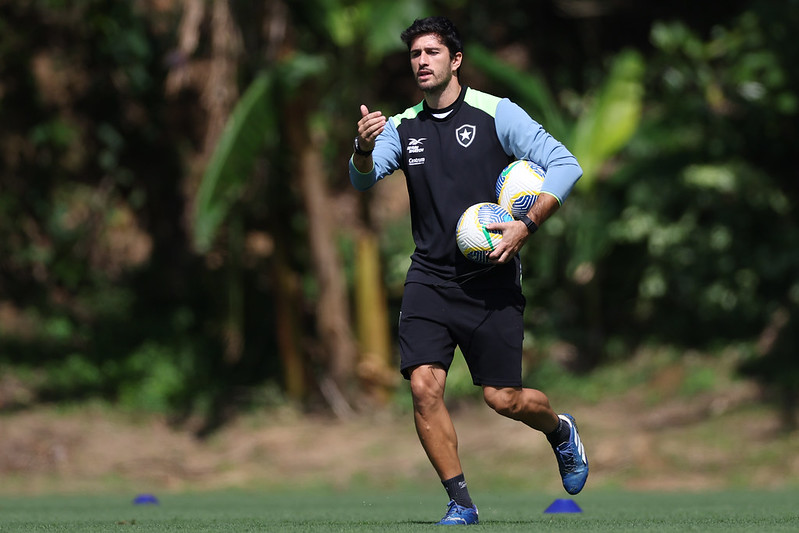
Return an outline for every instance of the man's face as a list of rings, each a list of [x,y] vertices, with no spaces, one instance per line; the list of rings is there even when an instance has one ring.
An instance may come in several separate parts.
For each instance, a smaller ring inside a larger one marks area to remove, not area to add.
[[[426,34],[418,37],[411,43],[410,52],[411,67],[418,87],[425,92],[432,92],[445,88],[451,81],[454,73],[460,65],[462,57],[460,51],[451,58],[448,48],[441,41],[437,34]]]

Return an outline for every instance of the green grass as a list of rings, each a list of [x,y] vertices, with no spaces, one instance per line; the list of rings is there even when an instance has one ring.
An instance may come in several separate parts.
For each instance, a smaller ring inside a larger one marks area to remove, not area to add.
[[[208,493],[159,494],[159,505],[133,505],[132,497],[111,495],[71,496],[0,497],[0,532],[200,532],[235,533],[272,531],[277,532],[317,532],[418,531],[439,530],[430,525],[443,514],[445,503],[442,492],[423,492],[406,490],[336,492],[316,490],[306,492],[260,493],[231,491]],[[697,493],[639,493],[600,491],[574,497],[583,510],[580,514],[558,515],[543,514],[544,509],[555,499],[564,496],[513,492],[480,494],[477,501],[482,519],[478,531],[521,531],[662,532],[756,532],[799,531],[799,489],[770,492],[745,491]]]

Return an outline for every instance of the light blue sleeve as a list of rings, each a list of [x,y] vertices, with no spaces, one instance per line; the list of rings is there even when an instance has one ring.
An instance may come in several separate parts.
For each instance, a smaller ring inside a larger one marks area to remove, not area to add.
[[[562,204],[582,174],[582,169],[576,159],[565,146],[549,134],[518,105],[507,99],[502,99],[497,106],[495,118],[497,133],[504,150],[518,159],[529,159],[544,168],[546,173],[541,193],[547,193],[553,196]]]
[[[361,191],[367,190],[381,179],[398,169],[402,151],[400,137],[393,120],[388,120],[382,133],[377,137],[372,155],[374,165],[370,172],[364,173],[355,168],[352,157],[349,161],[349,172],[350,180],[354,187]]]

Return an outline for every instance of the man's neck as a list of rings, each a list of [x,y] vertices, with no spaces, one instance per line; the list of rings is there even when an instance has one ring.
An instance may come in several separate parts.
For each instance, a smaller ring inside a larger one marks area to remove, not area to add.
[[[453,76],[451,83],[439,91],[426,92],[424,97],[428,107],[432,109],[443,109],[454,103],[459,97],[461,90],[461,86],[457,78]]]

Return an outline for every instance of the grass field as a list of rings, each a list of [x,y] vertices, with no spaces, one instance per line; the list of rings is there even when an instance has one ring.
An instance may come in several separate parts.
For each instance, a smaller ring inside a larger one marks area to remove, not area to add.
[[[159,504],[135,505],[132,497],[108,495],[72,496],[0,497],[0,532],[178,532],[347,532],[388,531],[408,532],[434,529],[432,525],[444,512],[445,503],[440,492],[422,492],[403,489],[398,491],[330,492],[318,490],[275,493],[236,492],[190,493],[158,495]],[[479,531],[525,532],[529,531],[654,532],[758,532],[799,531],[799,489],[767,492],[744,491],[701,493],[639,493],[600,491],[574,497],[584,512],[577,514],[544,514],[544,509],[559,495],[508,493],[481,494],[478,503],[481,520]]]

